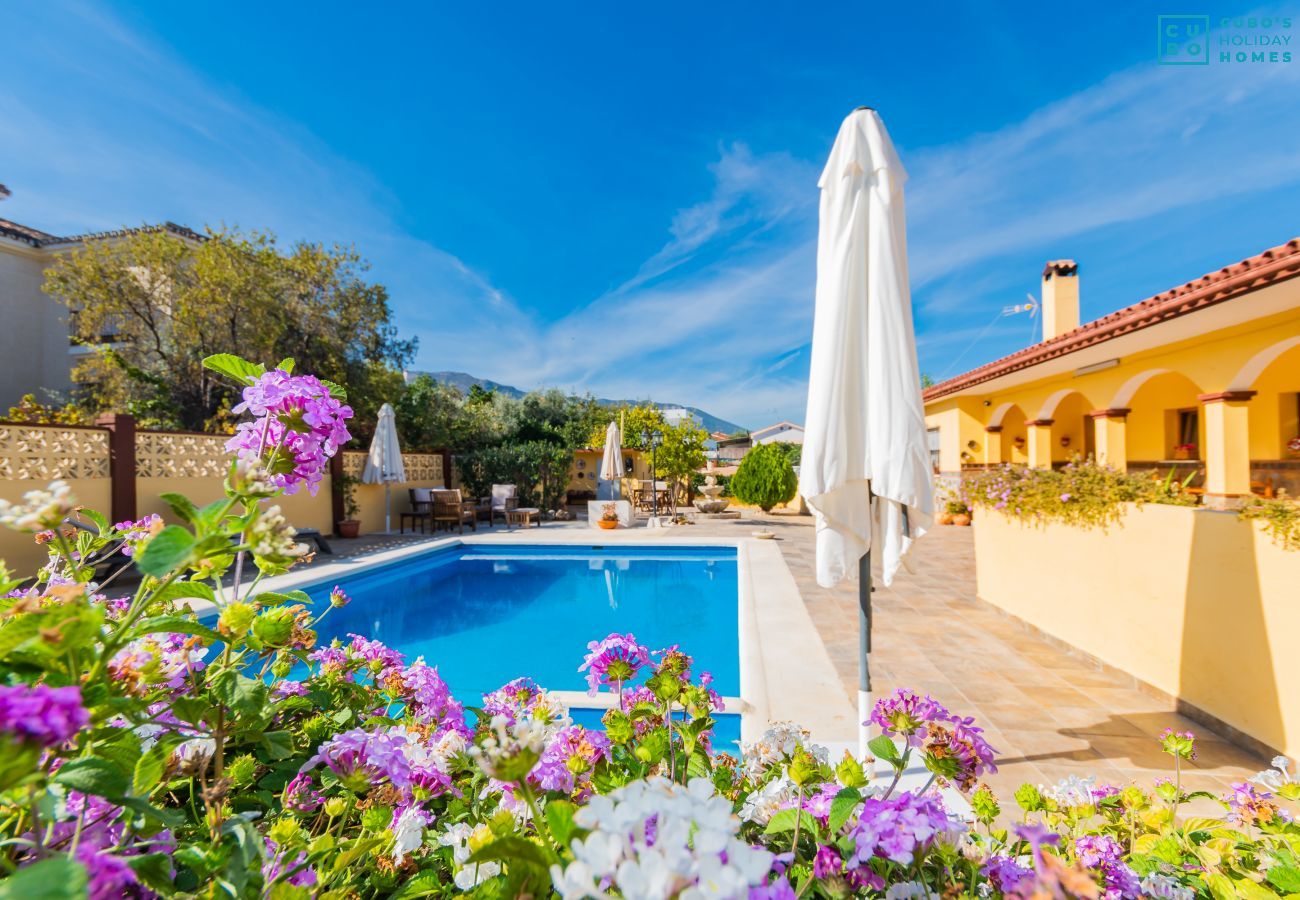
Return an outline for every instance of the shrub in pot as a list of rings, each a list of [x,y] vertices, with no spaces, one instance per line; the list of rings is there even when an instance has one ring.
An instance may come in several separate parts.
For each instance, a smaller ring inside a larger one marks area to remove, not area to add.
[[[756,506],[768,513],[775,506],[789,502],[796,494],[798,482],[788,456],[780,447],[773,445],[761,445],[750,450],[745,456],[730,483],[731,493],[743,503]]]
[[[336,532],[343,538],[356,538],[359,534],[360,522],[357,518],[359,507],[355,494],[356,488],[359,482],[355,477],[346,474],[342,474],[333,481],[333,488],[341,495],[344,514],[344,518],[335,524]]]

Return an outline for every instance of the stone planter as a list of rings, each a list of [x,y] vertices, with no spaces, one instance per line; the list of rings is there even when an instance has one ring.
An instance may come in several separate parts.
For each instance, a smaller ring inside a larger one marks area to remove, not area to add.
[[[344,520],[336,523],[336,531],[341,538],[348,539],[353,539],[358,537],[361,524],[359,520]]]

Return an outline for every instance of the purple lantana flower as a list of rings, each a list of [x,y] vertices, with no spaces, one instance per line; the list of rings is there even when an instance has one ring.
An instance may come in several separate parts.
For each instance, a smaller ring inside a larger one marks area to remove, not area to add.
[[[912,863],[918,851],[923,851],[941,839],[955,840],[964,830],[964,825],[950,818],[939,798],[932,795],[916,795],[905,791],[893,797],[883,799],[869,798],[864,802],[857,822],[849,833],[854,843],[854,852],[849,864],[856,866],[864,864],[874,856],[905,865]]]
[[[351,436],[345,424],[352,416],[352,409],[332,397],[326,385],[313,376],[293,376],[279,368],[261,375],[255,383],[244,388],[242,402],[233,408],[234,413],[250,412],[256,419],[240,423],[226,447],[245,460],[258,462],[266,467],[271,483],[291,495],[304,485],[314,496],[325,473],[327,462]]]
[[[639,644],[631,633],[624,635],[613,633],[601,641],[593,641],[588,644],[588,653],[578,671],[587,671],[588,695],[596,696],[601,686],[613,687],[621,693],[623,685],[635,678],[637,674],[650,660],[650,654],[647,648]]]
[[[1123,850],[1114,839],[1106,835],[1085,835],[1075,840],[1074,851],[1080,862],[1086,867],[1101,873],[1103,880],[1104,897],[1108,900],[1119,900],[1140,897],[1142,893],[1137,875],[1123,860]]]
[[[312,777],[305,773],[299,773],[289,783],[283,791],[283,803],[285,808],[293,812],[304,814],[309,814],[319,808],[323,801],[322,795],[315,790]]]
[[[610,741],[603,731],[590,731],[580,726],[573,725],[562,729],[546,747],[537,766],[530,775],[530,780],[536,782],[544,790],[557,791],[584,799],[591,794],[591,773],[598,761],[610,758]]]
[[[82,704],[80,688],[75,686],[53,687],[39,684],[34,685],[0,686],[0,734],[9,735],[20,743],[49,748],[65,743],[89,723],[89,716]]]
[[[997,891],[1003,894],[1015,894],[1032,882],[1034,874],[1033,870],[1023,865],[1014,858],[1001,854],[992,854],[985,862],[981,869],[981,873],[986,876]]]
[[[132,557],[145,543],[162,529],[164,524],[162,518],[156,514],[151,514],[135,521],[125,521],[118,523],[114,526],[122,540],[121,551],[124,556]]]
[[[942,704],[928,696],[923,697],[907,689],[897,689],[893,695],[880,699],[874,706],[870,720],[881,728],[882,734],[889,736],[902,736],[910,747],[919,748],[923,745],[928,724],[932,722],[949,722],[953,717]]]

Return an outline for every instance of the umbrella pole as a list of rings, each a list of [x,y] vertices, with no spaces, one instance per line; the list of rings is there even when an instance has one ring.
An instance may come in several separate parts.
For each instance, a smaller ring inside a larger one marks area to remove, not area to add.
[[[385,480],[385,534],[391,534],[391,482]]]
[[[871,738],[869,721],[872,708],[872,690],[870,666],[872,620],[871,595],[872,589],[871,562],[871,553],[869,549],[859,560],[859,652],[860,672],[858,698],[859,740],[859,757],[864,760],[869,753],[868,743]]]

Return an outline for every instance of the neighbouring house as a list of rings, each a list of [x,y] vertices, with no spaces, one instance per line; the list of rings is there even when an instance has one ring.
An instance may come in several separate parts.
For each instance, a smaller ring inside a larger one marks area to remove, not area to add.
[[[699,415],[688,409],[681,407],[662,407],[660,411],[666,424],[671,427],[676,427],[684,423],[688,423],[697,427],[702,427],[702,421]]]
[[[791,443],[802,444],[804,440],[804,430],[802,426],[788,421],[782,421],[771,425],[752,431],[750,437],[754,445],[776,443]]]
[[[5,325],[0,331],[0,358],[5,362],[0,368],[0,410],[16,404],[25,393],[39,393],[42,388],[63,393],[72,387],[71,371],[79,356],[92,351],[73,342],[69,325],[69,310],[42,291],[46,270],[58,255],[78,248],[91,241],[111,241],[139,231],[166,230],[193,240],[202,240],[201,236],[189,229],[172,223],[111,231],[59,236],[0,217],[0,321]],[[9,196],[9,191],[0,187],[0,201]],[[113,335],[104,335],[105,340],[110,343]]]
[[[1063,465],[1075,456],[1091,457],[1118,469],[1194,472],[1209,505],[1227,506],[1251,492],[1268,495],[1281,487],[1300,495],[1300,454],[1287,446],[1300,435],[1300,277],[1300,239],[1295,239],[1087,323],[1079,325],[1079,266],[1072,260],[1051,260],[1042,272],[1042,341],[924,390],[926,420],[940,476],[955,477],[965,469],[1010,463],[1041,467]]]
[[[753,445],[750,435],[743,433],[718,440],[716,444],[716,461],[721,465],[739,462]]]

